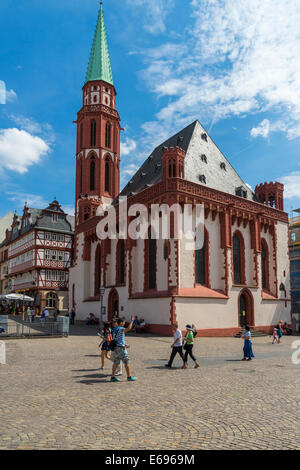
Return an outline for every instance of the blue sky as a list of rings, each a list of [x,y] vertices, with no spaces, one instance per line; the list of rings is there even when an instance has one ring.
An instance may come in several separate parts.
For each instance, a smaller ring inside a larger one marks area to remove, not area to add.
[[[104,12],[115,85],[118,95],[118,108],[123,125],[121,179],[123,186],[156,145],[194,120],[199,120],[239,174],[253,189],[259,182],[280,180],[286,184],[285,211],[300,207],[300,32],[300,3],[286,0],[251,0],[251,10],[248,0],[192,0],[104,0]],[[99,0],[18,0],[7,0],[0,3],[0,81],[2,85],[2,102],[4,83],[6,88],[6,104],[0,104],[0,174],[1,194],[0,217],[10,210],[21,211],[26,200],[30,206],[41,208],[56,196],[69,213],[74,208],[75,126],[72,122],[81,106],[81,93],[89,58],[99,6]]]

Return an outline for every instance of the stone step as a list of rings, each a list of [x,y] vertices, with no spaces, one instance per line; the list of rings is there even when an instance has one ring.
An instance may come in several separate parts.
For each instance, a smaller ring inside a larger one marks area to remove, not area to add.
[[[251,337],[264,337],[269,336],[268,334],[262,331],[250,329],[251,335]],[[237,338],[241,338],[241,337],[245,332],[247,330],[243,329],[234,336]]]

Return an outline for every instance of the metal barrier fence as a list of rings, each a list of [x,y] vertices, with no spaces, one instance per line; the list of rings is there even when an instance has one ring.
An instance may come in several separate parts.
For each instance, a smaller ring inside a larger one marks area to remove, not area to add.
[[[69,323],[68,318],[59,317],[56,322],[51,321],[47,321],[43,323],[38,320],[33,322],[25,321],[9,321],[6,325],[5,331],[0,334],[0,338],[11,337],[32,337],[54,336],[67,337],[69,333]]]

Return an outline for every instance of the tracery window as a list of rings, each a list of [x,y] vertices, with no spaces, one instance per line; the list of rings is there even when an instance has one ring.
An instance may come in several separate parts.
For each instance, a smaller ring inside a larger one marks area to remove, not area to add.
[[[91,145],[92,147],[96,146],[96,122],[97,121],[93,120],[91,122]]]
[[[237,284],[245,284],[245,269],[244,262],[245,264],[244,250],[244,246],[243,239],[240,233],[239,234],[238,232],[234,234],[233,239],[233,256],[234,278],[234,283]]]
[[[105,128],[105,144],[106,148],[111,148],[111,124],[108,122],[107,121]]]
[[[117,284],[124,284],[125,282],[125,241],[120,239],[117,245],[117,261],[116,280]]]
[[[150,239],[148,240],[149,244],[149,257],[148,261],[149,271],[149,289],[155,289],[156,287],[156,275],[157,263],[156,259],[157,245],[157,240],[155,239]]]
[[[95,158],[93,157],[91,157],[90,168],[90,190],[93,191],[95,190]]]
[[[110,160],[108,156],[105,161],[105,192],[110,193]]]
[[[269,258],[268,247],[266,241],[262,239],[261,255],[262,261],[262,288],[265,289],[269,290]]]
[[[205,229],[203,245],[201,249],[195,250],[195,283],[201,285],[209,287],[209,275],[208,271],[209,261],[209,244],[208,233],[206,229]]]

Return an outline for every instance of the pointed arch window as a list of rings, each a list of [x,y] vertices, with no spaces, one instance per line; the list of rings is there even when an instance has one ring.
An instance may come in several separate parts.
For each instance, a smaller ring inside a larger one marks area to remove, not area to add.
[[[91,145],[92,147],[96,146],[96,122],[97,121],[93,120],[91,122]]]
[[[91,157],[90,166],[90,191],[94,191],[95,189],[95,157]]]
[[[97,247],[95,255],[95,283],[94,294],[95,296],[99,295],[99,288],[101,285],[101,247],[100,243]]]
[[[155,239],[150,239],[148,240],[149,244],[149,250],[148,254],[149,258],[148,257],[149,275],[149,289],[155,289],[156,287],[156,277],[157,263],[156,259],[157,247],[157,240]]]
[[[81,122],[80,127],[80,150],[82,149],[83,145],[83,125]]]
[[[110,160],[108,156],[105,160],[105,192],[110,193]]]
[[[209,287],[209,242],[207,229],[205,227],[204,240],[203,246],[201,249],[195,250],[195,282],[197,285],[201,285]]]
[[[119,240],[117,247],[117,262],[116,277],[116,281],[117,285],[126,283],[125,282],[125,241],[123,240]]]
[[[79,173],[80,171],[79,179],[80,177],[80,182],[79,187],[80,185],[79,191],[81,195],[82,193],[82,180],[83,182],[82,178],[83,176],[82,172],[83,174],[82,164],[82,160],[80,160],[80,168]]]
[[[262,265],[262,288],[266,290],[269,290],[269,252],[267,243],[263,238],[262,241],[261,253]]]
[[[244,247],[244,243],[242,235],[238,232],[236,232],[233,237],[233,257],[234,279],[234,283],[237,284],[245,284],[245,262]]]
[[[111,148],[111,124],[108,122],[107,121],[105,128],[105,144],[106,148]]]

